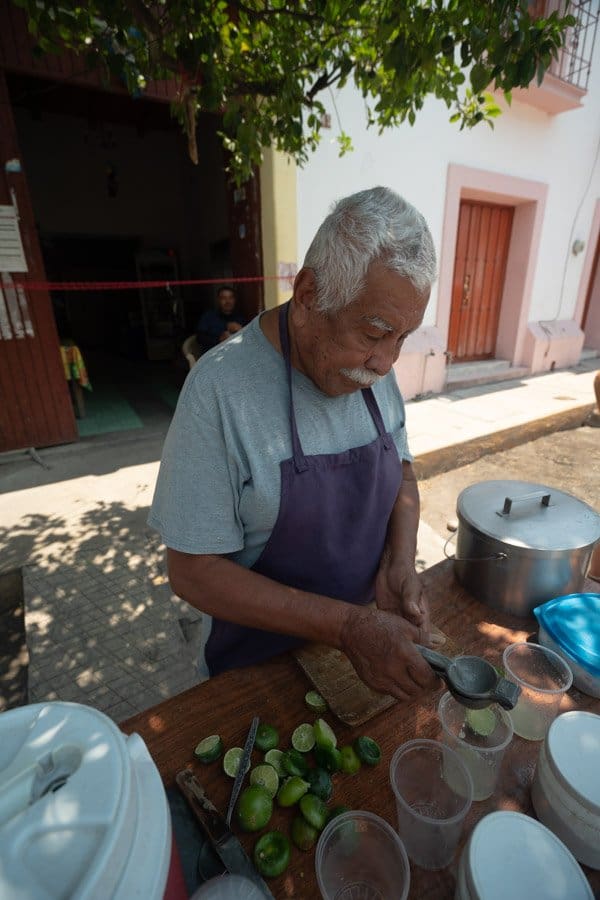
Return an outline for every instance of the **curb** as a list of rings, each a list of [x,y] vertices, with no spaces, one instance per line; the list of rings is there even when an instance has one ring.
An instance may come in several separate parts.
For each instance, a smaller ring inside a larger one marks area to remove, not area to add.
[[[484,456],[520,445],[553,432],[577,428],[584,424],[586,418],[595,408],[595,403],[588,403],[571,409],[496,432],[489,433],[465,442],[444,447],[415,456],[413,465],[417,478],[421,480],[456,469],[474,462]]]

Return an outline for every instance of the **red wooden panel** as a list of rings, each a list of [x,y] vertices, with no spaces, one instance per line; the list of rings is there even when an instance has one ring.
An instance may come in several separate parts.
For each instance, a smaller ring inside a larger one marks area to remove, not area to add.
[[[454,359],[463,361],[493,357],[495,346],[512,224],[513,208],[504,206],[462,200],[460,208],[455,258],[452,299],[448,343],[448,348]]]
[[[60,355],[58,336],[48,292],[25,293],[34,335],[26,335],[19,337],[13,329],[11,339],[0,339],[0,451],[74,441],[78,437],[72,405]],[[25,173],[4,173],[0,173],[0,204],[11,204],[13,193],[19,210],[21,236],[29,268],[29,273],[17,276],[21,280],[45,281],[46,278]],[[16,130],[4,73],[0,68],[0,159],[20,158]]]

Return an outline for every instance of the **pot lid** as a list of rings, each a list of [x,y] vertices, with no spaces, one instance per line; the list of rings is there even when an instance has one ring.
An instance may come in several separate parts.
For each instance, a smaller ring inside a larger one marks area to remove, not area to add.
[[[552,724],[547,735],[546,744],[549,763],[556,777],[566,791],[580,802],[584,808],[596,816],[600,816],[600,780],[598,776],[598,761],[600,757],[600,715],[585,711],[573,710],[558,716]]]
[[[586,547],[594,544],[600,537],[600,515],[586,503],[563,491],[540,484],[514,480],[494,480],[477,483],[461,491],[457,501],[457,515],[476,529],[489,537],[519,548],[548,551],[562,551]]]
[[[537,607],[533,611],[540,624],[559,647],[567,652],[569,656],[595,677],[600,677],[600,593],[575,593],[553,599]]]
[[[551,831],[538,821],[521,813],[509,811],[496,811],[485,816],[474,828],[468,845],[466,878],[470,896],[479,900],[504,900],[507,896],[515,900],[527,900],[539,896],[542,885],[544,900],[561,900],[568,896],[570,900],[590,900],[593,896],[589,883],[571,852]]]

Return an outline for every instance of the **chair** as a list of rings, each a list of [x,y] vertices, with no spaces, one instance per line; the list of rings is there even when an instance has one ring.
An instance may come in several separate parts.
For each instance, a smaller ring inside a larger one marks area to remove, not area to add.
[[[192,335],[185,339],[182,345],[182,352],[188,363],[190,370],[194,365],[201,355],[201,351],[197,339],[195,335]]]

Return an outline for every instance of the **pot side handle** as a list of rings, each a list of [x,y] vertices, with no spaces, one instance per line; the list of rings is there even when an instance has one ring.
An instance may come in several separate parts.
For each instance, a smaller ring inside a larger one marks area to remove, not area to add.
[[[447,547],[451,540],[456,536],[457,532],[455,532],[448,537],[444,544],[443,551],[446,559],[454,560],[456,562],[482,562],[498,560],[503,560],[508,558],[508,554],[501,551],[491,555],[483,557],[467,558],[458,557],[454,554],[449,554],[447,551]]]

